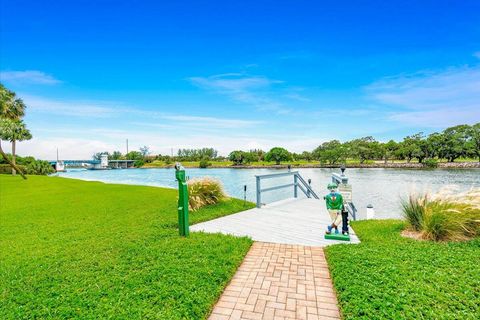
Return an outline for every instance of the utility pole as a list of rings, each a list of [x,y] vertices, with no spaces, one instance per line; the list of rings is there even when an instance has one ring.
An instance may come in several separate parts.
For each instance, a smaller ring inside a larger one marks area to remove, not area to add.
[[[59,154],[58,147],[57,148],[57,159],[56,159],[58,163],[59,158]]]

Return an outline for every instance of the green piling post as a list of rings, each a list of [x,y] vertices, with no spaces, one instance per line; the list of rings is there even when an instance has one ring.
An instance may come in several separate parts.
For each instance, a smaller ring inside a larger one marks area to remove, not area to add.
[[[185,172],[184,168],[178,162],[175,166],[176,171],[175,176],[178,182],[179,189],[178,208],[178,218],[179,232],[180,236],[188,237],[189,233],[189,227],[188,208],[189,200],[188,195],[188,191]]]

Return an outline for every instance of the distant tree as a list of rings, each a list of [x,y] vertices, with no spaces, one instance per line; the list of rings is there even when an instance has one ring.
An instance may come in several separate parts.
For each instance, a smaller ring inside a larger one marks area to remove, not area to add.
[[[16,143],[19,141],[31,140],[32,136],[30,132],[25,125],[22,120],[17,120],[3,119],[0,123],[0,140],[9,140],[12,144],[12,162],[14,166],[12,166],[12,174],[15,175],[16,173],[15,164],[16,166]]]
[[[109,156],[109,160],[118,160],[122,159],[123,156],[121,152],[119,151],[115,151],[110,155]]]
[[[265,160],[268,161],[274,161],[278,165],[283,161],[287,161],[291,160],[291,154],[286,149],[279,147],[273,147],[265,156]]]
[[[101,160],[102,155],[106,154],[108,157],[109,158],[111,157],[108,151],[102,151],[104,152],[99,152],[92,155],[92,159],[95,160]]]
[[[335,164],[341,161],[345,161],[347,154],[347,150],[346,146],[341,143],[340,141],[336,140],[330,140],[332,141],[325,142],[314,150],[313,149],[312,155],[313,157],[323,163]]]
[[[240,165],[244,163],[245,157],[245,152],[240,150],[235,150],[230,153],[228,158],[229,158],[230,161],[234,162],[235,165]]]
[[[476,157],[477,157],[479,162],[480,162],[480,123],[477,123],[470,127],[469,133],[470,137],[470,149],[469,147],[470,152],[469,152],[471,156]]]
[[[349,153],[351,157],[355,158],[360,160],[360,163],[364,163],[366,160],[370,160],[382,157],[382,152],[380,143],[375,140],[372,136],[363,137],[358,139],[353,140],[347,143],[349,148]]]
[[[260,149],[254,149],[249,151],[249,152],[252,156],[252,161],[263,161],[264,159],[265,153],[266,155],[265,151],[264,151]]]
[[[393,140],[391,140],[384,144],[383,145],[383,149],[384,161],[386,164],[388,160],[393,158],[397,149],[398,149],[398,143]]]
[[[444,138],[441,151],[441,157],[446,159],[450,162],[454,162],[454,160],[460,157],[464,157],[468,156],[469,151],[469,144],[471,128],[467,125],[460,125],[451,127],[444,130],[443,133]]]
[[[150,148],[148,146],[144,146],[139,148],[140,152],[141,153],[143,158],[146,158],[150,153]]]
[[[423,133],[418,133],[411,136],[405,137],[403,141],[399,143],[399,147],[397,151],[401,156],[402,158],[407,159],[407,162],[411,162],[412,159],[417,158],[420,160],[425,158],[424,149],[422,151],[421,142],[424,138]]]
[[[445,140],[445,136],[441,133],[431,133],[426,140],[428,147],[428,158],[433,158],[440,157],[443,146]]]
[[[312,153],[307,151],[304,151],[300,154],[299,159],[309,161],[313,160],[313,158],[314,158]]]
[[[143,163],[143,154],[138,151],[131,151],[125,155],[125,158],[128,160],[142,160]],[[140,162],[139,162],[136,164],[140,164]],[[139,165],[137,166],[142,166],[140,165]]]
[[[204,158],[211,159],[209,160],[214,159],[218,157],[218,151],[213,148],[204,148],[200,149],[179,149],[177,153],[178,159],[178,160],[183,161],[199,161]]]

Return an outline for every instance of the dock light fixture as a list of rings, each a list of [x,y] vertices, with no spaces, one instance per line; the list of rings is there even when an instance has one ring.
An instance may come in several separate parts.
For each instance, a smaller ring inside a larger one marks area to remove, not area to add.
[[[244,207],[246,204],[246,199],[247,185],[244,185],[244,189],[243,187],[244,191]]]
[[[340,169],[341,169],[341,173],[343,177],[345,174],[344,173],[346,169],[345,164],[343,164]]]

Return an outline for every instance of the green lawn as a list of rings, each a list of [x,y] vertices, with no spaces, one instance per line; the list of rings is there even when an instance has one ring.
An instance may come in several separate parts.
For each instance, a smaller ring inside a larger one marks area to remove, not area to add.
[[[402,222],[393,220],[356,222],[352,225],[363,242],[358,245],[340,245],[328,247],[326,251],[328,261],[344,318],[349,319],[480,319],[480,239],[462,243],[443,243],[421,242],[400,237],[400,233],[404,226]]]
[[[114,319],[201,319],[206,317],[251,245],[251,239],[220,235],[194,233],[188,238],[179,238],[177,228],[176,191],[162,188],[106,184],[53,177],[30,176],[25,182],[20,177],[0,176],[0,319],[30,319],[35,318],[64,319],[68,318],[87,319],[116,318]],[[191,214],[191,222],[197,222],[244,210],[243,201],[233,199]]]

